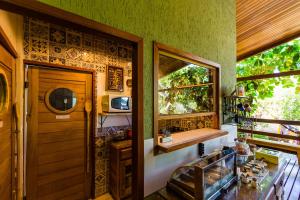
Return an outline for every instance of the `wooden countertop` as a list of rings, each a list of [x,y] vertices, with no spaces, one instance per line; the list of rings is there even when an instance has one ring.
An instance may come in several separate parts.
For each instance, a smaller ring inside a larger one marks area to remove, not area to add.
[[[125,140],[121,141],[115,141],[111,143],[111,147],[112,146],[116,149],[120,149],[127,148],[132,146],[132,140]]]
[[[201,129],[197,129],[183,132],[173,133],[172,136],[173,141],[165,143],[161,143],[160,140],[161,136],[158,137],[158,146],[157,144],[158,149],[164,152],[169,152],[173,151],[189,146],[203,142],[212,139],[223,136],[228,134],[228,132],[223,130],[208,128],[203,128]]]

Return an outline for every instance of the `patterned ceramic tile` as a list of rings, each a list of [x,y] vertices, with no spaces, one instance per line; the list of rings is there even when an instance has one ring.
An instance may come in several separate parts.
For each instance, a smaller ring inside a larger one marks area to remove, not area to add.
[[[74,60],[70,59],[66,59],[66,64],[67,66],[82,67],[81,62],[79,61]]]
[[[63,58],[54,57],[50,56],[49,58],[49,62],[55,64],[60,64],[65,65],[66,63],[65,59]]]
[[[105,73],[106,71],[106,65],[101,64],[97,64],[96,66],[95,64],[95,68],[98,73]]]
[[[111,55],[116,56],[118,55],[118,45],[116,41],[108,40],[107,43],[107,47],[106,45],[107,49],[107,53]]]
[[[83,47],[90,50],[94,50],[94,37],[93,35],[84,33],[83,36]]]
[[[105,52],[106,50],[107,40],[98,36],[95,36],[94,39],[94,47],[97,52]]]
[[[66,33],[65,28],[64,28],[60,26],[52,25],[51,23],[50,28],[50,41],[53,42],[59,43],[62,44],[66,44]]]
[[[83,62],[82,63],[81,67],[85,68],[94,69],[95,68],[95,64],[91,63]]]
[[[66,59],[70,60],[74,60],[81,61],[82,55],[82,54],[78,48],[72,47],[70,47],[66,49]]]
[[[49,58],[48,60],[48,56],[44,55],[40,55],[33,53],[31,53],[29,58],[32,60],[37,61],[44,62],[48,62]]]
[[[46,40],[48,40],[49,34],[49,24],[45,23],[41,23],[34,21],[30,20],[30,25],[29,23],[30,31],[29,29],[30,33],[30,37],[34,37],[39,38]]]
[[[71,47],[81,47],[82,45],[82,35],[81,33],[73,32],[67,32],[67,45]]]
[[[159,124],[159,129],[171,129],[175,127],[185,131],[202,128],[212,128],[216,126],[215,121],[216,121],[214,117],[212,116],[203,116],[199,117],[194,117],[178,119],[170,120],[160,120],[158,126]]]
[[[85,62],[93,63],[95,59],[94,53],[90,50],[86,49],[83,49],[82,52],[82,60]]]
[[[30,52],[32,53],[44,55],[48,55],[49,53],[49,45],[47,40],[43,40],[38,38],[31,38],[30,41]]]
[[[128,49],[121,46],[119,46],[118,49],[118,57],[126,59],[128,58]]]
[[[108,65],[108,57],[103,53],[95,52],[94,57],[95,62],[94,60],[95,64],[96,63]]]
[[[66,46],[58,43],[51,42],[49,46],[50,51],[49,55],[52,57],[55,57],[65,59],[66,55]]]

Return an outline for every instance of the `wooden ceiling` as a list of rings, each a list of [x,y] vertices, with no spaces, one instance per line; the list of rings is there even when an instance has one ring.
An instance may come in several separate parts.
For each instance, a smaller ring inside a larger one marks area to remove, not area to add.
[[[237,60],[241,60],[248,57],[283,43],[300,36],[300,0],[237,0]]]
[[[164,76],[169,74],[182,68],[190,64],[190,63],[174,58],[162,55],[159,55],[159,78],[165,77]]]

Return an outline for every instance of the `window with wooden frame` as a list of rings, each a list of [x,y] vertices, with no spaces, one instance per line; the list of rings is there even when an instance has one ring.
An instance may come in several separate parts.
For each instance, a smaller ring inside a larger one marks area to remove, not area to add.
[[[219,81],[220,65],[211,61],[202,58],[162,44],[154,42],[154,136],[155,152],[169,152],[195,144],[211,139],[227,134],[227,132],[220,130],[219,117]]]

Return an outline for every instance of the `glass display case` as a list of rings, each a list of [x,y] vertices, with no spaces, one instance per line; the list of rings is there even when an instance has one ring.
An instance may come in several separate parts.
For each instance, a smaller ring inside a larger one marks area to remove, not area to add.
[[[184,166],[177,168],[172,174],[170,179],[167,184],[167,188],[175,192],[179,195],[185,199],[210,200],[215,199],[227,189],[231,184],[235,183],[237,179],[236,170],[236,152],[231,149],[214,153],[207,156],[194,161]]]

